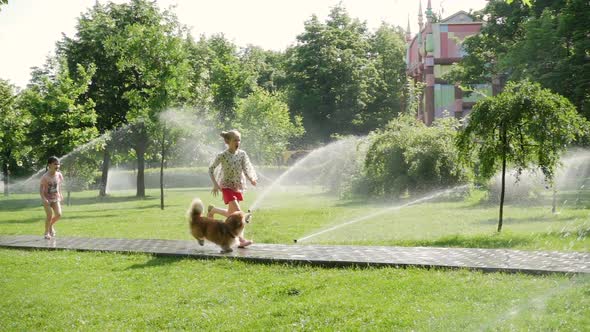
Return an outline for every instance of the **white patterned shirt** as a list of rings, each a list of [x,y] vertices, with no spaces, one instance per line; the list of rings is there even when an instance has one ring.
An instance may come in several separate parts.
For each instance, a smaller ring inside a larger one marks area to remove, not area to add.
[[[233,153],[226,150],[218,154],[209,167],[209,174],[216,178],[221,188],[227,188],[236,191],[242,191],[245,187],[244,175],[251,181],[257,180],[257,176],[246,152],[239,149]],[[220,163],[221,165],[221,173],[216,176],[215,175],[215,170]]]

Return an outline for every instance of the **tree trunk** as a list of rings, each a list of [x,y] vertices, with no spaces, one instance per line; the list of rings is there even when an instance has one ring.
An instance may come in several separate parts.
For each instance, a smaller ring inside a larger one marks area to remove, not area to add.
[[[165,139],[166,129],[164,125],[162,135],[161,155],[161,159],[160,180],[160,191],[161,197],[160,201],[161,205],[161,210],[164,210],[164,175],[165,153]]]
[[[555,184],[553,184],[552,207],[552,213],[555,214],[557,213],[557,209],[556,204],[557,200],[556,198],[557,194],[557,190]]]
[[[4,191],[4,196],[9,196],[9,165],[8,163],[4,163],[3,166],[2,175],[3,173]]]
[[[107,193],[106,192],[108,178],[108,174],[110,166],[110,155],[109,150],[107,145],[104,152],[103,156],[103,160],[102,171],[100,187],[99,192],[99,196],[101,197],[105,197]]]
[[[145,196],[145,150],[141,148],[136,149],[137,157],[137,186],[136,197],[144,198]]]
[[[503,221],[503,208],[505,196],[505,180],[506,166],[507,150],[506,152],[507,144],[507,138],[505,129],[503,127],[502,132],[503,149],[502,158],[502,168],[501,191],[500,204],[499,217],[499,221],[498,225],[497,232],[501,232]]]

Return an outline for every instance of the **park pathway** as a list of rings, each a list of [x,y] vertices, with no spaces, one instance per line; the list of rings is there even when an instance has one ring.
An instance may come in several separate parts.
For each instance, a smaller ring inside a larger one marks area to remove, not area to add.
[[[196,241],[151,239],[119,239],[101,238],[59,237],[46,241],[42,236],[24,235],[0,235],[0,247],[28,249],[96,251],[131,253],[144,253],[160,256],[192,257],[202,259],[211,259],[228,258],[254,262],[277,263],[292,263],[328,266],[384,266],[438,268],[458,268],[494,272],[516,272],[537,274],[556,273],[569,273],[590,274],[590,253],[580,252],[534,251],[499,249],[417,247],[366,246],[281,244],[255,244],[245,249],[236,249],[230,254],[220,254],[218,247],[208,243],[200,247]]]

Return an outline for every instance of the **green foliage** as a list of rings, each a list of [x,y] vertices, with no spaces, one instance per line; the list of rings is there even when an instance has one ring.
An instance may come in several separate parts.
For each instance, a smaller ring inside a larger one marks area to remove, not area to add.
[[[386,125],[385,129],[376,132],[370,137],[371,143],[365,161],[365,169],[370,195],[391,195],[398,196],[407,192],[414,194],[442,187],[448,187],[464,182],[469,178],[469,174],[460,166],[459,161],[458,151],[454,145],[456,130],[459,124],[454,118],[446,118],[436,121],[433,126],[428,127],[411,115],[401,115]]]
[[[31,147],[26,142],[31,120],[30,115],[27,110],[23,109],[18,106],[18,94],[15,87],[7,81],[0,79],[0,120],[0,159],[0,168],[2,176],[6,186],[4,191],[7,193],[7,186],[10,174],[13,173],[11,169],[16,168],[24,162],[28,157]]]
[[[206,38],[202,35],[197,41],[189,34],[186,39],[185,43],[187,58],[190,68],[187,89],[189,93],[186,100],[182,100],[183,104],[207,110],[212,109],[213,103],[213,97],[210,84],[210,65],[212,54]]]
[[[237,47],[230,41],[225,38],[223,34],[216,34],[208,40],[208,46],[212,55],[210,58],[210,87],[213,97],[213,104],[217,111],[220,122],[227,126],[231,126],[231,122],[235,116],[236,108],[240,97],[246,97],[252,90],[254,86],[249,72],[242,68],[238,54]]]
[[[367,106],[366,111],[363,115],[362,121],[361,132],[367,132],[376,128],[380,128],[386,123],[395,115],[403,111],[403,104],[406,99],[404,86],[406,82],[405,68],[406,46],[401,29],[383,23],[370,39],[370,61],[374,64],[376,73],[375,79],[368,81],[369,89],[369,94],[374,98]]]
[[[532,6],[532,0],[521,0],[523,4],[527,5],[528,6]],[[507,3],[510,4],[514,2],[514,0],[506,0]]]
[[[467,127],[459,134],[457,142],[458,147],[465,162],[475,168],[476,161],[479,175],[487,180],[499,170],[502,158],[506,158],[508,164],[514,167],[519,174],[526,169],[539,167],[549,182],[551,182],[561,154],[576,138],[588,134],[588,122],[579,116],[572,104],[565,98],[528,81],[509,82],[503,92],[497,96],[483,99],[474,106]]]
[[[463,44],[467,54],[448,77],[451,81],[465,85],[491,82],[496,77],[502,81],[528,79],[540,83],[544,88],[548,88],[566,97],[578,108],[578,112],[590,119],[590,81],[586,78],[590,77],[590,68],[587,64],[590,45],[588,34],[590,30],[590,2],[583,0],[540,1],[529,2],[524,5],[519,1],[490,1],[482,11],[475,13],[476,18],[486,22],[480,33],[466,39]]]
[[[87,91],[95,70],[94,66],[86,68],[79,65],[77,69],[79,76],[76,80],[70,77],[65,59],[60,58],[49,61],[44,69],[37,69],[34,74],[34,78],[28,88],[21,93],[21,106],[31,114],[32,118],[28,139],[33,149],[33,153],[40,165],[44,165],[49,155],[62,156],[96,137],[99,131],[95,128],[96,121],[95,104],[91,99],[80,101],[82,97]]]
[[[89,96],[97,96],[97,109],[100,115],[100,127],[102,132],[115,129],[125,124],[132,124],[124,129],[130,134],[126,138],[130,143],[137,158],[138,174],[138,196],[144,196],[143,177],[144,156],[152,143],[150,136],[156,137],[160,134],[158,124],[158,114],[168,107],[191,99],[188,80],[191,76],[191,64],[189,60],[184,36],[185,32],[174,15],[166,11],[160,11],[156,3],[143,0],[135,0],[125,4],[110,3],[104,7],[97,3],[91,10],[80,18],[76,37],[72,39],[65,38],[60,51],[67,55],[70,62],[96,64],[97,70]]]
[[[242,50],[240,58],[243,68],[249,75],[252,86],[256,86],[270,92],[277,92],[283,90],[285,85],[286,73],[284,68],[286,57],[284,53],[269,50],[265,50],[259,47],[253,46],[248,46]]]
[[[239,129],[243,135],[244,148],[256,162],[273,163],[280,161],[283,153],[287,148],[292,139],[302,136],[305,131],[302,125],[302,120],[300,116],[296,116],[291,120],[288,107],[280,95],[268,92],[262,89],[258,89],[245,99],[240,102],[237,109],[235,122],[233,125]]]
[[[366,24],[351,18],[342,6],[337,6],[332,9],[326,22],[322,24],[315,15],[305,23],[305,31],[297,37],[298,43],[288,51],[287,78],[289,85],[289,106],[294,113],[302,115],[307,134],[307,142],[327,141],[332,134],[351,135],[365,134],[376,127],[384,124],[400,111],[400,95],[403,90],[405,64],[401,61],[404,52],[402,38],[398,30],[383,25],[373,37],[368,31]]]
[[[502,178],[498,232],[502,229],[506,171],[507,165],[515,168],[518,176],[526,169],[540,168],[548,183],[553,184],[554,173],[562,153],[577,137],[588,134],[589,123],[576,112],[575,107],[565,98],[528,81],[508,82],[504,91],[499,95],[481,100],[474,107],[467,126],[458,138],[457,145],[465,162],[473,168],[477,161],[477,169],[481,178],[488,179],[501,168]]]

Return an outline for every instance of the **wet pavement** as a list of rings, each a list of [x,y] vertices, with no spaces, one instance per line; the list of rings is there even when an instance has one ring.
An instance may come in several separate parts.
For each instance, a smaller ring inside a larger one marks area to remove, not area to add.
[[[383,266],[466,269],[493,272],[516,272],[537,274],[556,273],[573,273],[590,274],[590,253],[580,252],[534,251],[499,249],[418,247],[369,246],[282,244],[254,244],[244,249],[235,248],[232,253],[220,254],[220,248],[210,243],[200,246],[197,241],[150,239],[125,239],[62,237],[46,240],[42,236],[24,235],[0,235],[0,247],[28,249],[48,249],[134,253],[144,253],[160,256],[192,257],[202,259],[213,259],[226,258],[265,263],[289,263],[328,266]]]

